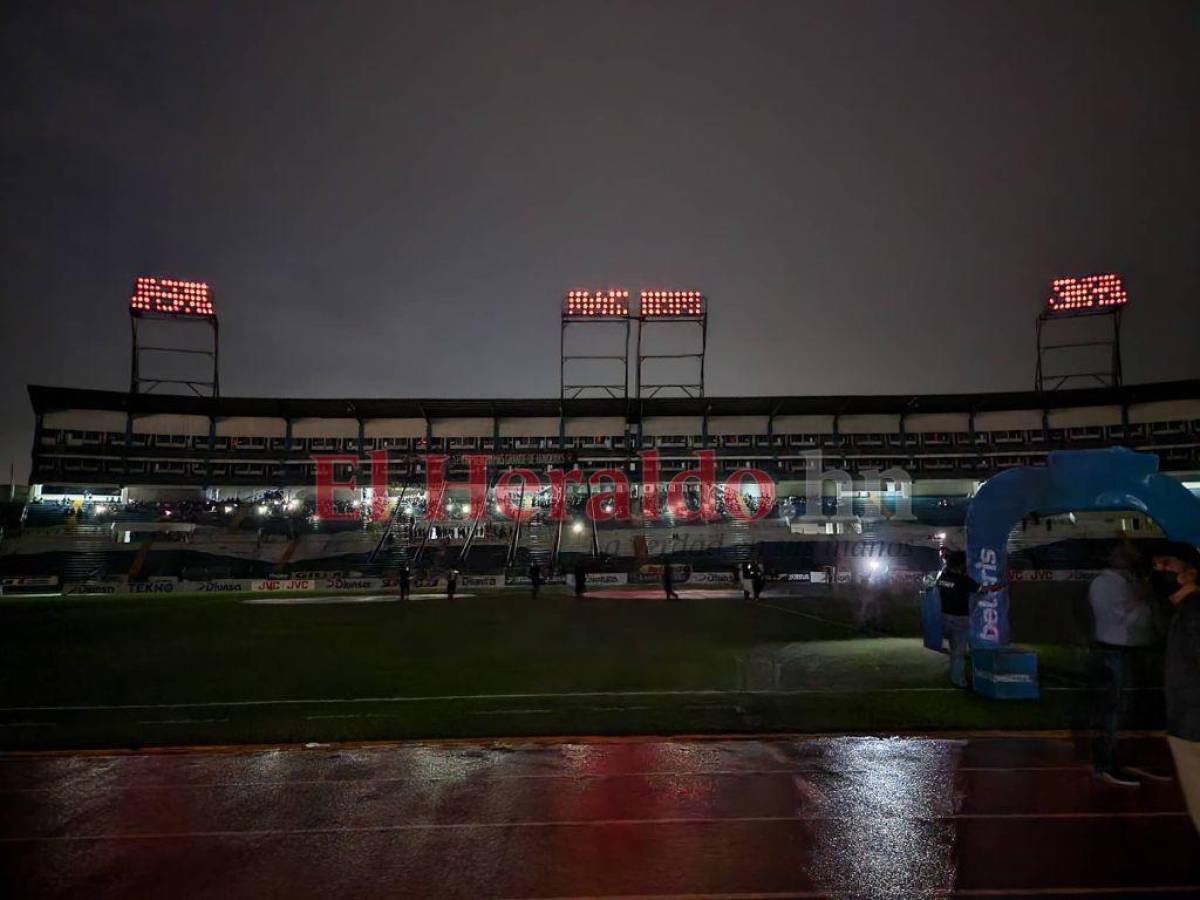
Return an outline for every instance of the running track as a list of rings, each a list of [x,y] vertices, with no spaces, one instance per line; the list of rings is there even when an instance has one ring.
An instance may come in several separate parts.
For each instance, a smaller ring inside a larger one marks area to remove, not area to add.
[[[624,896],[689,897],[1179,896],[1200,894],[1200,845],[1174,783],[1150,783],[1139,789],[1107,788],[1093,781],[1077,743],[1065,737],[638,739],[550,742],[416,744],[133,754],[0,756],[0,890],[3,896],[226,898],[391,897],[439,898]],[[1170,769],[1161,738],[1128,739],[1130,762]]]

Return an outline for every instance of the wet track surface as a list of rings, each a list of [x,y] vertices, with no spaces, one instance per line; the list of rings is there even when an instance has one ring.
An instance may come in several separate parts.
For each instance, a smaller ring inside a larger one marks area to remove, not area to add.
[[[0,757],[0,887],[5,897],[305,897],[830,896],[835,897],[1200,895],[1200,845],[1175,783],[1148,783],[1135,790],[1095,783],[1078,744],[1068,739],[1005,737],[954,739],[828,737],[779,739],[656,739],[533,744],[507,742],[144,754]],[[1170,771],[1169,755],[1161,738],[1128,740],[1129,762]]]

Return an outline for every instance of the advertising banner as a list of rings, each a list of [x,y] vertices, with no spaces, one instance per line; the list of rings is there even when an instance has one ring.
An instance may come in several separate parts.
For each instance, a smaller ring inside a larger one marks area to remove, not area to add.
[[[721,584],[730,585],[735,583],[735,575],[731,572],[692,572],[687,580],[689,584]]]

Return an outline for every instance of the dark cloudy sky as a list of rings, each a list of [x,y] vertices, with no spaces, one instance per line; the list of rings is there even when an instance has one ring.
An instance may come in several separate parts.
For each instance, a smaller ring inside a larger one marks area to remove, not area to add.
[[[9,2],[3,5],[3,61],[0,460],[26,470],[31,426],[26,382],[124,389],[128,378],[127,290],[137,273],[199,277],[215,284],[223,331],[224,394],[543,396],[557,392],[557,297],[574,286],[696,287],[711,296],[710,393],[852,393],[1026,389],[1033,379],[1033,321],[1054,275],[1114,270],[1125,273],[1133,301],[1127,316],[1127,381],[1200,376],[1200,7],[1196,3],[804,2],[241,2]]]

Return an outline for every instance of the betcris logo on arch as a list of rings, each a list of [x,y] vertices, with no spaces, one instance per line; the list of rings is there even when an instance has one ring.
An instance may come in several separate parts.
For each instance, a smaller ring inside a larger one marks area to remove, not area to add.
[[[1007,643],[1007,590],[977,594],[971,612],[971,628],[972,644],[976,646],[995,646]],[[982,547],[974,564],[978,582],[986,588],[999,582],[999,552],[993,547]]]

